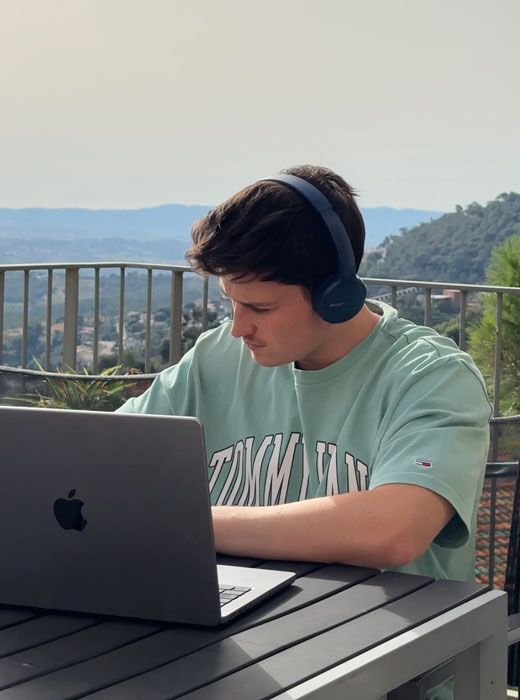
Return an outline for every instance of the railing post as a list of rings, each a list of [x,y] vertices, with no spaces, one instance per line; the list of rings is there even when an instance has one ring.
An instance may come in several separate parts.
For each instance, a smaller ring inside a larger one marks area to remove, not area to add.
[[[99,365],[99,310],[100,288],[100,271],[99,267],[95,267],[94,286],[94,318],[93,341],[93,372],[97,374]]]
[[[500,292],[497,295],[496,323],[495,359],[494,370],[494,409],[493,416],[499,416],[500,385],[501,365],[502,339],[502,318],[503,296]]]
[[[124,316],[125,298],[125,267],[121,266],[120,269],[120,294],[119,317],[118,349],[118,364],[123,365],[124,341],[124,324],[125,320]]]
[[[51,336],[52,314],[52,293],[53,271],[52,269],[48,269],[47,278],[47,293],[46,316],[46,332],[45,355],[45,370],[50,372],[51,362],[51,344],[52,340]]]
[[[145,345],[145,373],[150,373],[150,357],[151,335],[152,307],[152,276],[153,272],[150,268],[147,272],[147,284],[146,307],[146,322]]]
[[[203,280],[203,290],[202,313],[202,330],[205,331],[208,329],[208,299],[209,281],[209,277],[205,276]]]
[[[171,300],[170,338],[170,355],[169,360],[172,365],[177,363],[181,359],[182,342],[182,302],[183,280],[183,273],[179,271],[175,271],[172,275]]]
[[[459,337],[459,346],[461,350],[466,350],[466,328],[467,294],[467,290],[461,290],[460,295],[460,314]]]
[[[64,321],[63,354],[63,364],[65,368],[69,368],[76,370],[77,331],[78,317],[79,285],[79,268],[66,268],[65,281],[65,298]]]
[[[22,337],[22,346],[21,351],[22,355],[21,360],[22,369],[27,367],[27,352],[28,330],[28,317],[29,295],[29,288],[30,272],[27,268],[24,272],[24,282],[23,305]]]
[[[4,314],[4,299],[5,277],[5,272],[0,270],[0,365],[3,361],[3,336]]]
[[[427,287],[425,289],[425,301],[424,324],[426,326],[431,326],[431,295],[432,289]]]
[[[496,327],[495,353],[494,360],[494,384],[493,407],[493,417],[499,416],[500,411],[500,387],[501,365],[502,339],[502,317],[503,293],[496,293],[497,304],[496,313]],[[497,426],[492,430],[491,441],[491,460],[496,461],[498,453],[498,446],[499,432]]]

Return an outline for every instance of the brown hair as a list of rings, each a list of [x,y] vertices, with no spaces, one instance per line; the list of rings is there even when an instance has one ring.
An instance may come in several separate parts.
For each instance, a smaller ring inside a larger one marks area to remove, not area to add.
[[[300,285],[312,291],[315,286],[337,270],[337,255],[332,241],[315,211],[301,196],[282,184],[269,181],[260,181],[243,189],[207,214],[194,225],[191,233],[194,244],[185,255],[196,272],[221,276],[229,275],[237,279],[253,276],[264,281],[274,280],[282,283]],[[363,220],[355,199],[355,191],[338,175],[325,167],[304,165],[290,168],[283,172],[301,177],[315,186],[327,197],[346,228],[353,248],[357,270],[362,259],[365,233]]]

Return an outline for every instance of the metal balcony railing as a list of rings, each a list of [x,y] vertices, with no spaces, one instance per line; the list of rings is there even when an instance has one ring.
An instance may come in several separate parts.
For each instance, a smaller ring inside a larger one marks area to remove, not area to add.
[[[87,270],[93,274],[94,284],[92,303],[93,307],[93,372],[97,372],[99,364],[100,294],[100,271],[104,269],[120,270],[119,298],[118,361],[122,364],[124,349],[125,288],[126,271],[130,269],[145,270],[147,277],[145,345],[145,373],[150,371],[150,336],[152,313],[151,307],[152,303],[153,271],[171,273],[170,316],[170,337],[169,364],[175,364],[181,358],[181,343],[183,275],[191,270],[186,266],[125,262],[95,262],[93,263],[64,263],[12,264],[0,266],[0,366],[3,362],[4,294],[6,276],[10,273],[22,271],[23,277],[21,368],[27,368],[27,342],[28,332],[30,276],[31,272],[43,270],[47,272],[46,318],[45,322],[46,334],[44,367],[46,371],[50,371],[51,365],[50,353],[53,304],[53,275],[56,270],[63,270],[65,274],[64,303],[63,367],[77,369],[76,355],[78,335],[80,270]],[[207,278],[203,283],[203,298],[202,329],[207,330],[208,284]]]
[[[27,340],[29,323],[30,278],[32,271],[47,271],[45,360],[44,367],[47,372],[51,370],[51,331],[54,296],[53,275],[56,270],[63,270],[65,276],[64,295],[63,367],[76,369],[76,353],[78,342],[79,296],[80,271],[87,270],[94,280],[92,301],[93,321],[92,347],[94,376],[98,370],[99,363],[100,295],[100,270],[109,269],[119,271],[119,286],[118,359],[122,365],[124,351],[125,305],[125,276],[128,270],[143,270],[147,276],[144,349],[145,373],[151,372],[150,350],[153,278],[154,272],[170,273],[171,277],[171,290],[169,308],[169,364],[174,364],[181,358],[181,348],[183,281],[185,273],[190,273],[190,268],[186,266],[127,262],[94,262],[90,263],[63,263],[13,264],[0,266],[0,366],[3,364],[4,316],[4,294],[6,277],[15,272],[23,272],[23,290],[21,340],[21,370],[27,367]],[[369,285],[390,290],[375,298],[385,299],[395,307],[399,296],[413,292],[424,292],[424,325],[432,325],[432,290],[453,290],[460,292],[459,346],[466,349],[468,294],[491,293],[496,295],[496,333],[494,379],[494,416],[499,415],[503,298],[505,294],[520,294],[520,288],[390,279],[368,278],[364,280]],[[203,281],[202,300],[202,330],[208,327],[208,279]]]

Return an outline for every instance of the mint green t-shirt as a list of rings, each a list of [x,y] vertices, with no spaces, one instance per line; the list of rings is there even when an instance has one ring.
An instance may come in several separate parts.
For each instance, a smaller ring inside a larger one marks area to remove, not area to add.
[[[367,338],[337,362],[319,371],[301,371],[292,364],[266,368],[255,363],[242,340],[231,337],[229,323],[202,335],[194,346],[176,366],[164,370],[144,394],[127,402],[119,411],[197,416],[204,426],[211,500],[214,505],[269,505],[374,488],[389,483],[405,483],[426,487],[446,498],[457,512],[423,556],[400,570],[442,578],[473,579],[474,566],[474,539],[476,511],[480,495],[488,447],[490,408],[482,378],[470,357],[449,340],[429,329],[400,318],[392,306],[370,303],[383,316]]]

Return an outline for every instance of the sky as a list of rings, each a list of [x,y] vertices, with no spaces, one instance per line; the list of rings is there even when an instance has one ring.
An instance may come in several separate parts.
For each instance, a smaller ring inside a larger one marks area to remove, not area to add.
[[[511,0],[227,0],[0,0],[0,207],[55,207],[138,208],[168,203],[214,205],[244,186],[294,164],[315,163],[335,169],[359,191],[361,207],[388,206],[450,211],[475,201],[484,204],[504,192],[520,191],[520,1]]]

